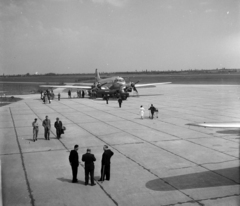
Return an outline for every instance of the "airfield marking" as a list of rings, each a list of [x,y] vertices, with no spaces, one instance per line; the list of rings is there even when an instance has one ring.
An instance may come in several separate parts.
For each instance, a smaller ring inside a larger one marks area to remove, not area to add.
[[[236,184],[240,184],[233,180],[218,173],[203,166],[205,164],[197,164],[194,162],[188,159],[176,154],[161,147],[156,145],[149,141],[143,139],[122,129],[116,127],[98,119],[93,116],[89,115],[83,111],[82,113],[93,118],[98,120],[103,123],[118,129],[123,132],[127,133],[134,136],[139,139],[148,143],[154,146],[170,153],[181,158],[193,163],[196,165],[201,167],[222,177],[231,181],[235,183]],[[228,154],[226,154],[220,151],[200,145],[196,143],[195,143],[196,145],[204,147],[224,154],[235,158],[236,161],[238,159],[240,159],[236,157]],[[142,126],[144,126],[152,129],[154,128],[149,127],[145,125],[140,124],[142,123],[137,123],[131,120],[123,118],[124,117],[118,117],[121,118],[124,120],[127,120],[134,123],[139,124]],[[74,108],[68,105],[64,104],[61,101],[61,105],[62,104],[69,107],[69,108],[74,109]],[[106,111],[103,112],[105,112],[112,115],[117,117],[117,116]],[[178,137],[181,140],[183,140],[188,141],[182,138]],[[229,161],[225,161],[223,162],[228,162],[233,161],[235,160],[230,160]],[[215,164],[220,163],[222,162],[215,162]],[[90,106],[90,108],[92,108],[97,109],[95,108]],[[82,105],[86,106],[87,105],[81,104]],[[194,143],[194,142],[189,141],[189,142]],[[79,111],[75,109],[76,111],[81,112]],[[156,129],[155,129],[154,130],[160,131]],[[96,135],[93,136],[97,137],[99,139]],[[104,110],[100,110],[98,111],[102,111]],[[171,134],[165,133],[169,135]],[[52,107],[49,108],[53,109]],[[80,127],[83,129],[85,128]],[[74,102],[76,103],[77,102],[73,101]],[[77,101],[78,105],[79,103]],[[124,155],[124,156],[128,157],[125,155]],[[170,135],[173,136],[175,135]],[[103,139],[102,141],[104,142]],[[118,151],[117,148],[116,150]],[[159,119],[158,121],[160,121]],[[177,124],[176,126],[178,126]],[[162,132],[161,130],[160,132]]]
[[[30,186],[30,183],[28,179],[27,171],[25,166],[24,159],[20,143],[18,137],[17,131],[15,126],[15,122],[12,114],[11,108],[9,107],[10,112],[13,123],[15,133],[18,146],[20,152],[21,162],[22,160],[22,165],[23,169],[26,182],[29,194],[31,205],[34,206],[35,204],[35,200],[33,196],[33,192]]]
[[[170,183],[166,181],[165,180],[154,173],[149,169],[145,167],[136,161],[134,160],[130,157],[121,152],[113,146],[111,144],[110,146],[113,148],[128,159],[130,160],[141,167],[145,170],[147,171],[156,177],[162,180],[165,184],[169,185],[173,188],[189,198],[193,200],[189,202],[192,202],[192,201],[199,204],[199,205],[203,205],[197,200],[194,200],[190,195],[186,194],[181,190],[180,190]],[[94,136],[98,139],[103,142],[107,145],[109,145],[108,143],[103,140],[96,135],[87,130],[88,129],[83,128],[79,125],[75,123],[74,124],[76,125],[89,133]],[[61,101],[61,104],[65,105],[77,111],[77,110],[65,104],[63,104]],[[63,114],[61,115],[65,117],[65,118],[71,120]],[[100,120],[99,121],[104,123],[106,124],[108,124]],[[51,106],[50,108],[54,110]],[[82,112],[80,112],[84,114],[86,113]],[[141,139],[142,138],[137,137],[137,138]],[[124,130],[119,129],[122,131]],[[91,116],[89,115],[88,115],[86,116]],[[57,112],[56,109],[55,111]],[[110,126],[112,126],[111,124]],[[134,134],[133,136],[135,136]],[[188,202],[190,201],[186,201]]]
[[[121,154],[135,163],[155,176],[160,179],[167,184],[171,186],[191,199],[193,200],[191,201],[186,201],[189,202],[194,202],[199,204],[202,205],[202,204],[197,201],[203,201],[201,200],[195,200],[180,190],[174,187],[174,186],[162,179],[152,172],[147,168],[146,168],[139,163],[135,161],[126,155],[119,151],[119,150],[112,146],[113,148]],[[227,179],[226,177],[212,171],[207,168],[206,168],[200,164],[196,164],[196,163],[189,160],[173,153],[167,150],[155,145],[154,144],[132,134],[130,135],[132,135],[139,139],[152,145],[168,152],[172,154],[188,161],[194,163],[194,164],[206,169],[207,170],[214,173]],[[72,107],[61,102],[61,104],[66,106],[70,108],[82,113],[108,125],[112,127],[115,127],[114,126],[107,123],[91,116],[83,111],[79,111]],[[79,125],[73,122],[76,125],[94,136],[101,141],[108,145],[109,145],[108,143],[101,139],[96,135],[93,134],[86,129],[83,128]],[[158,131],[160,130],[154,129],[145,125],[143,125],[139,123],[137,123],[128,119],[128,121],[147,127],[154,130]],[[127,133],[129,133],[125,131],[116,127],[114,128],[116,128],[123,132]],[[114,116],[117,116],[106,111],[103,111]],[[62,114],[65,118],[70,120],[72,122],[69,118]],[[54,110],[52,106],[51,108],[50,105],[46,105],[50,108]],[[85,104],[80,103],[76,102],[79,104],[86,106]],[[126,120],[125,118],[119,117],[120,118],[124,120]],[[182,138],[176,137],[179,138],[180,140],[184,140]],[[97,108],[91,107],[89,108],[93,108],[95,109]],[[233,182],[233,180],[229,179],[229,180]],[[101,110],[97,109],[97,110],[102,111],[104,110]],[[205,200],[210,200],[208,199],[202,199]],[[181,127],[181,126],[176,125],[176,126]],[[76,103],[75,101],[71,100],[72,101]],[[235,195],[230,195],[233,196],[237,196]],[[55,110],[55,111],[59,113],[59,112]],[[160,132],[164,133],[161,131],[160,131]],[[102,186],[100,185],[99,185],[100,187]],[[102,188],[103,190],[105,189],[103,188]],[[34,113],[36,114],[35,111]],[[170,135],[173,136],[175,135]],[[202,146],[201,144],[200,146]],[[234,158],[236,158],[235,156]],[[231,161],[233,161],[232,159]],[[29,108],[29,105],[28,106]]]
[[[117,201],[113,199],[111,195],[104,189],[102,185],[100,185],[100,182],[99,184],[97,180],[96,182],[107,196],[114,202],[114,204],[118,206],[118,205]],[[61,144],[65,147],[68,152],[70,152],[70,151],[64,143],[59,139],[56,140],[59,140]],[[32,110],[32,109],[26,102],[25,103],[36,116],[38,116],[41,121],[43,120]],[[82,167],[83,168],[84,168],[84,164],[80,162],[79,163]],[[56,136],[51,129],[51,133],[56,137]],[[72,122],[69,118],[66,119],[68,119]],[[75,123],[73,122],[73,124],[77,124]],[[50,108],[52,109],[51,106]]]
[[[182,138],[168,133],[151,127],[147,126],[142,123],[135,122],[131,120],[123,118],[124,117],[119,117],[115,115],[104,110],[98,110],[109,114],[113,116],[115,116],[124,120],[126,120],[134,123],[151,129],[171,136],[176,137],[180,140],[185,140],[183,141],[189,142],[202,147],[207,148],[212,150],[223,154],[226,155],[230,156],[234,158],[238,158],[236,156],[226,153],[223,152],[210,147],[208,147],[204,145],[199,144],[195,142],[191,141],[191,138],[187,139],[184,139]],[[177,127],[186,129],[185,127],[178,125],[163,121],[158,119],[157,121],[167,123],[167,124],[177,126]],[[189,131],[190,130],[204,134],[210,136],[208,133],[205,133],[197,130],[191,129],[189,127]],[[224,138],[217,136],[213,136],[215,137],[226,140],[228,140],[235,143],[236,142],[225,138]],[[94,118],[95,117],[87,114],[88,113],[83,112],[81,112],[89,116]],[[175,140],[161,140],[164,141],[177,141]],[[130,135],[132,135],[142,140],[141,138],[132,134]],[[130,110],[129,112],[133,114],[136,114]],[[131,133],[129,133],[121,129],[120,130],[125,132],[129,134]],[[107,124],[107,123],[102,121],[103,123]],[[69,106],[65,104],[64,105],[69,107]],[[113,127],[115,126],[111,125],[109,125]],[[94,109],[96,108],[92,107],[90,108],[94,108]],[[120,128],[114,127],[118,129]],[[70,107],[70,108],[75,109],[71,107]],[[97,119],[98,120],[100,121],[101,120]],[[75,102],[74,100],[73,102]],[[194,137],[193,139],[195,139]],[[146,141],[145,139],[144,141]],[[231,159],[230,161],[232,161]]]

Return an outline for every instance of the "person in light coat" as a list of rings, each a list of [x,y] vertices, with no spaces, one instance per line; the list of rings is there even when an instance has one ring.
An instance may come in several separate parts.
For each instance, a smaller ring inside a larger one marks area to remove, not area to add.
[[[144,112],[145,110],[143,106],[141,104],[140,109],[141,120],[142,119],[144,118]]]

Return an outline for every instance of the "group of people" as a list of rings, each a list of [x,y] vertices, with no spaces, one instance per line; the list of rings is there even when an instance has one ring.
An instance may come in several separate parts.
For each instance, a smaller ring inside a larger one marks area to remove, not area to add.
[[[84,98],[85,96],[85,91],[83,90],[77,90],[76,94],[77,92],[77,98]],[[72,98],[72,94],[71,90],[68,90],[68,98]],[[75,96],[74,95],[74,97],[75,97]]]
[[[89,175],[90,177],[91,184],[92,186],[96,185],[94,181],[94,170],[95,168],[94,163],[96,160],[95,156],[91,153],[91,149],[87,149],[86,154],[82,154],[82,161],[84,162],[85,176],[85,185],[89,185]],[[110,181],[110,166],[111,162],[110,160],[114,153],[109,149],[107,145],[103,145],[105,146],[103,147],[104,153],[102,154],[101,167],[101,176],[99,180],[97,181],[104,181],[106,176],[106,180]],[[74,150],[71,150],[69,157],[69,161],[72,169],[72,177],[73,175],[72,182],[74,183],[78,182],[77,176],[78,172],[79,162],[78,149],[78,145],[74,145]]]
[[[150,111],[151,115],[148,117],[152,119],[154,118],[154,113],[157,113],[158,111],[153,105],[152,103],[148,110]],[[143,106],[141,104],[140,109],[140,113],[141,119],[144,119],[144,114],[145,110]]]
[[[41,91],[40,93],[41,95],[41,99],[42,99],[44,104],[48,102],[51,103],[51,100],[53,100],[55,96],[54,92],[52,91],[54,90],[48,90],[48,88],[45,92]]]
[[[50,120],[48,117],[49,116],[46,116],[42,123],[42,125],[44,128],[44,136],[46,140],[50,140],[51,121]],[[56,130],[56,134],[58,139],[60,139],[62,134],[64,134],[65,127],[63,125],[59,118],[57,117],[55,122],[54,125],[54,126]],[[32,124],[33,130],[33,140],[34,142],[37,141],[39,129],[39,125],[37,121],[37,118],[35,118]]]
[[[85,96],[85,91],[84,90],[80,91],[82,90],[77,90],[77,97],[80,98],[84,98]]]

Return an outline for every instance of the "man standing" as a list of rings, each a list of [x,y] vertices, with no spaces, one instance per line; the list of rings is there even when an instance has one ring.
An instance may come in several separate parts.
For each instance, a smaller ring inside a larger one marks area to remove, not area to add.
[[[35,118],[33,124],[32,122],[33,130],[33,140],[34,142],[37,141],[38,132],[39,130],[38,125],[37,118]]]
[[[119,106],[121,109],[122,100],[121,95],[118,99]]]
[[[68,93],[68,97],[71,98],[71,91],[69,89]]]
[[[61,96],[59,92],[58,95],[58,101],[60,101]]]
[[[97,181],[104,181],[106,175],[106,180],[110,181],[110,160],[114,153],[110,150],[110,148],[109,150],[107,145],[103,145],[105,146],[103,148],[104,152],[102,156],[102,161],[101,174],[101,178]]]
[[[89,179],[89,173],[90,175],[91,180],[91,184],[92,186],[97,185],[94,182],[94,161],[96,161],[95,155],[91,154],[91,149],[87,149],[87,153],[83,155],[82,156],[82,161],[85,162],[85,185],[88,185]]]
[[[109,96],[107,95],[105,96],[106,102],[106,104],[108,104]]]
[[[49,120],[47,115],[45,119],[42,124],[42,125],[44,128],[44,135],[46,140],[50,140],[50,135],[51,123],[50,118]]]
[[[74,148],[74,150],[71,150],[69,158],[69,160],[72,170],[73,180],[72,178],[72,183],[74,183],[78,182],[77,176],[79,163],[78,150],[78,145],[75,145]]]
[[[148,110],[150,110],[152,118],[153,120],[155,110],[156,110],[154,106],[153,105],[152,103],[150,107]]]
[[[54,126],[56,129],[56,133],[58,140],[61,136],[62,132],[62,122],[58,119],[60,118],[56,118],[56,122],[55,122]]]

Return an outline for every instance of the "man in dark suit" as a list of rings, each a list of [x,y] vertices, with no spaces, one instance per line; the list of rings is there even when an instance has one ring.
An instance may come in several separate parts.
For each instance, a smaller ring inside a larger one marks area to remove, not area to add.
[[[62,122],[58,119],[60,118],[56,118],[56,122],[55,122],[54,126],[56,129],[56,133],[58,140],[60,138],[62,133],[63,133],[62,124]]]
[[[73,177],[72,182],[74,183],[78,182],[77,176],[79,163],[78,150],[78,145],[75,145],[74,148],[74,150],[71,150],[69,158],[69,161],[72,168],[72,173]]]
[[[152,120],[154,117],[154,113],[156,109],[153,105],[152,103],[150,107],[148,110],[150,110],[152,116]]]
[[[90,175],[91,180],[91,184],[92,186],[97,185],[94,182],[94,161],[96,161],[95,155],[91,154],[91,149],[87,149],[87,153],[83,155],[82,156],[82,161],[85,162],[85,185],[88,185],[89,179],[89,173]]]
[[[50,118],[49,120],[47,115],[45,119],[42,124],[42,125],[44,128],[44,135],[46,140],[50,140],[50,133],[51,127],[51,123]]]
[[[121,109],[122,100],[121,95],[118,99],[119,106]]]
[[[106,175],[106,180],[110,181],[110,160],[114,153],[110,150],[110,148],[109,150],[107,145],[103,145],[105,146],[103,148],[104,152],[102,156],[102,161],[101,174],[101,178],[97,181],[104,181]]]

